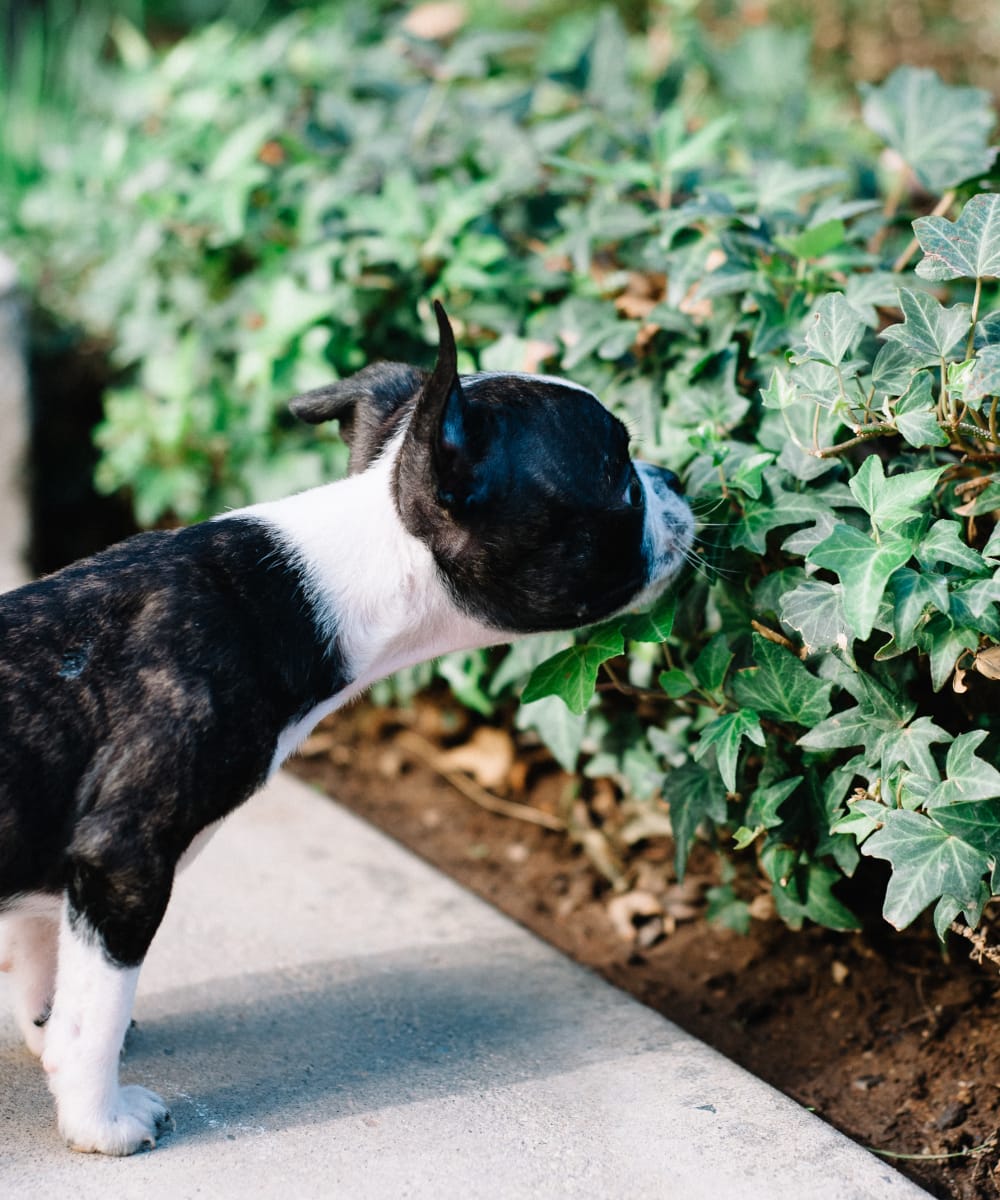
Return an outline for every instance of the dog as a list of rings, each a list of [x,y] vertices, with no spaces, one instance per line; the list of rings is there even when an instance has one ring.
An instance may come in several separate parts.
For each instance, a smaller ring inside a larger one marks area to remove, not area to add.
[[[290,401],[297,417],[314,424],[337,418],[350,453],[348,477],[280,501],[257,504],[181,530],[145,532],[0,598],[0,965],[10,971],[18,1026],[47,1073],[62,1136],[74,1149],[122,1156],[149,1146],[172,1124],[161,1097],[143,1087],[120,1085],[118,1064],[141,965],[167,906],[175,872],[223,818],[253,794],[320,720],[390,672],[450,651],[499,644],[534,631],[572,629],[653,600],[676,574],[692,542],[693,521],[674,474],[630,459],[626,429],[582,386],[552,377],[502,373],[458,375],[454,335],[443,308],[434,304],[440,339],[434,370],[383,362]]]

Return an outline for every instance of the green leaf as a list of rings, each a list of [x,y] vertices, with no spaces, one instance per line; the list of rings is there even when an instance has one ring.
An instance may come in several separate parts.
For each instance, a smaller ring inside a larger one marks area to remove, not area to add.
[[[774,239],[779,246],[797,258],[809,260],[821,257],[844,243],[846,235],[846,228],[843,221],[838,218],[833,218],[810,227],[793,236],[779,236]]]
[[[951,735],[937,725],[928,717],[920,717],[902,728],[890,729],[883,733],[877,746],[882,759],[880,769],[883,778],[887,778],[896,766],[901,765],[920,776],[928,778],[937,778],[938,769],[930,748],[932,745],[946,743],[952,740]]]
[[[937,421],[936,404],[932,390],[932,380],[930,372],[923,370],[912,377],[905,390],[892,407],[896,427],[907,442],[919,448],[927,446],[948,444],[949,437]],[[892,342],[883,349],[892,348]]]
[[[788,650],[755,633],[753,639],[753,656],[757,666],[740,670],[733,679],[733,694],[739,704],[780,721],[787,721],[812,727],[829,713],[832,683],[818,679]]]
[[[676,608],[676,598],[674,594],[668,593],[660,598],[651,609],[643,613],[631,614],[624,621],[622,631],[625,639],[647,643],[663,643],[669,636],[672,629]]]
[[[949,617],[941,614],[933,614],[922,627],[916,631],[917,646],[930,656],[931,683],[935,691],[939,691],[949,680],[957,662],[964,652],[978,648],[979,636],[977,631],[962,627]]]
[[[734,656],[729,647],[728,641],[724,634],[717,634],[706,644],[693,665],[694,674],[699,683],[706,691],[713,692],[717,691],[722,687],[726,674]]]
[[[848,355],[855,349],[866,330],[865,324],[841,293],[828,293],[821,298],[807,320],[806,343],[815,356],[832,366],[839,366]]]
[[[796,867],[792,880],[784,886],[777,880],[771,889],[779,915],[793,929],[799,929],[806,918],[824,927],[841,931],[853,931],[861,928],[857,918],[833,893],[833,888],[842,878],[841,872],[823,863],[813,862]]]
[[[606,626],[589,631],[587,642],[572,646],[558,653],[537,666],[533,671],[522,693],[522,703],[526,704],[550,695],[559,696],[574,714],[583,714],[594,694],[599,667],[604,662],[622,653],[624,649],[624,639],[622,631]]]
[[[904,322],[886,328],[880,335],[885,340],[898,343],[912,354],[915,367],[928,366],[945,359],[962,356],[957,353],[968,336],[971,322],[971,310],[967,304],[958,304],[946,309],[933,296],[901,288],[899,293]]]
[[[842,586],[809,577],[791,591],[782,595],[780,616],[783,623],[800,634],[806,651],[811,653],[836,647],[846,649],[850,642],[851,632],[844,610]]]
[[[922,217],[913,222],[913,229],[925,256],[916,267],[916,274],[925,279],[936,281],[964,278],[996,277],[1000,272],[1000,194],[981,194],[972,197],[954,223],[941,216]]]
[[[692,691],[693,685],[691,680],[684,671],[675,668],[660,673],[658,680],[660,686],[671,699],[677,699],[685,696]]]
[[[883,533],[881,542],[876,543],[868,535],[841,522],[835,528],[831,535],[810,552],[807,560],[817,566],[827,568],[837,574],[843,586],[844,611],[855,637],[863,641],[870,635],[882,596],[893,572],[907,562],[913,553],[913,545],[910,540],[890,531]]]
[[[1000,799],[961,801],[937,807],[932,812],[933,819],[946,831],[995,860],[1000,861]]]
[[[990,345],[978,350],[972,370],[965,388],[964,397],[968,403],[978,402],[984,398],[1000,396],[1000,345]]]
[[[939,518],[919,541],[916,551],[916,557],[927,570],[932,570],[939,563],[943,562],[959,568],[964,572],[974,576],[986,574],[990,570],[980,554],[961,539],[962,526],[958,521]]]
[[[728,792],[736,792],[736,771],[740,747],[744,737],[759,746],[764,746],[765,740],[758,714],[750,709],[741,709],[733,713],[724,714],[713,721],[702,730],[698,741],[693,748],[694,758],[699,762],[710,750],[714,750],[719,771]]]
[[[669,805],[675,844],[675,866],[678,879],[683,879],[689,853],[699,826],[707,819],[721,825],[727,818],[726,790],[717,773],[690,762],[666,774],[663,783],[663,796]]]
[[[587,719],[585,714],[575,714],[556,696],[549,696],[529,704],[522,704],[517,711],[516,724],[519,729],[534,729],[552,753],[556,760],[569,773],[576,771],[585,732]]]
[[[975,751],[988,736],[986,730],[975,730],[958,736],[949,748],[945,770],[945,778],[927,799],[927,808],[936,810],[938,806],[955,804],[962,802],[989,800],[1000,796],[1000,773],[993,766],[976,756]]]
[[[782,823],[782,819],[779,815],[779,810],[784,803],[796,790],[803,779],[801,774],[764,787],[759,787],[753,793],[745,815],[748,825],[765,829],[774,828]]]
[[[809,751],[819,751],[856,746],[867,746],[870,741],[874,741],[879,728],[872,721],[870,713],[865,711],[861,706],[856,706],[843,712],[834,714],[819,722],[798,740],[798,745]]]
[[[888,861],[893,867],[887,890],[883,911],[884,918],[897,929],[905,928],[931,903],[946,893],[966,903],[978,897],[980,880],[989,868],[987,856],[921,813],[899,809],[885,809],[882,815],[883,827],[871,835],[861,846],[862,854]]]
[[[937,357],[930,358],[925,354],[916,352],[913,348],[901,341],[889,340],[879,350],[873,363],[871,381],[877,392],[888,396],[899,396],[906,392],[910,385],[916,371],[937,361]]]
[[[905,652],[916,644],[916,630],[928,608],[933,607],[943,613],[948,613],[950,606],[948,582],[944,577],[928,571],[919,572],[903,566],[893,574],[888,586],[889,595],[893,606],[893,623],[894,637],[900,649]]]
[[[870,516],[874,527],[880,530],[889,529],[920,514],[921,507],[931,496],[944,468],[905,472],[886,478],[881,459],[873,453],[866,459],[857,473],[849,482],[849,487],[861,506]]]
[[[911,167],[923,185],[933,193],[940,193],[971,177],[989,171],[996,153],[987,143],[994,121],[991,97],[982,89],[945,85],[933,70],[903,66],[895,69],[882,86],[862,85],[864,119],[867,125]]]

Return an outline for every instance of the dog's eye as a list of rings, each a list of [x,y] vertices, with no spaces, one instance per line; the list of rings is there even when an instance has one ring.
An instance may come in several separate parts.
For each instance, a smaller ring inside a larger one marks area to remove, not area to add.
[[[634,508],[641,507],[644,497],[644,493],[642,485],[637,475],[633,472],[632,476],[628,485],[626,496],[628,504]]]

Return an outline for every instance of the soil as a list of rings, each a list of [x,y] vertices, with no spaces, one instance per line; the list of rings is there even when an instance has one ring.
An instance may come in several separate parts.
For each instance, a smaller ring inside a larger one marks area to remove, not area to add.
[[[792,933],[761,906],[746,936],[707,921],[705,892],[718,881],[716,855],[696,848],[684,884],[676,883],[668,840],[652,839],[627,866],[627,882],[616,891],[595,868],[594,847],[523,819],[533,814],[554,825],[580,783],[561,772],[537,745],[520,743],[507,761],[470,737],[468,717],[441,704],[420,701],[413,709],[353,708],[316,732],[291,765],[293,770],[575,959],[594,970],[815,1112],[861,1144],[877,1151],[935,1196],[964,1200],[993,1200],[1000,1195],[1000,986],[996,965],[969,961],[968,945],[960,941],[944,956],[929,928],[898,935],[877,921],[863,934],[837,934],[815,927]],[[488,793],[457,768],[498,775]],[[498,795],[513,815],[499,815],[480,806]],[[601,809],[599,795],[591,797],[591,811]]]

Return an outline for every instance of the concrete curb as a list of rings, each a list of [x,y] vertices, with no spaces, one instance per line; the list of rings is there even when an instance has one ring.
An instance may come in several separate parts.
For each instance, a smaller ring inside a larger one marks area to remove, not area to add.
[[[927,1194],[806,1111],[537,939],[393,843],[290,777],[281,776],[233,817],[178,883],[170,910],[144,970],[123,1078],[159,1089],[172,1107],[178,1130],[153,1153],[119,1161],[74,1155],[60,1145],[41,1070],[18,1042],[11,1022],[0,1005],[0,1190],[6,1200],[34,1200],[38,1196],[169,1198],[326,1197],[433,1200],[626,1197],[630,1200],[914,1200]]]

